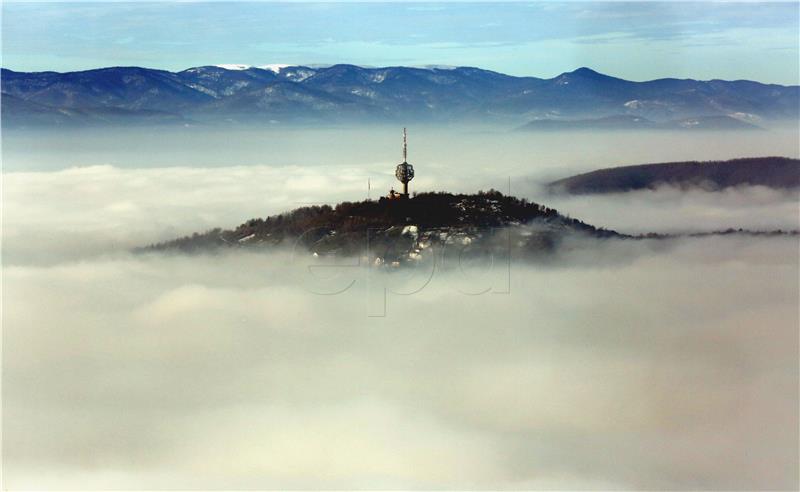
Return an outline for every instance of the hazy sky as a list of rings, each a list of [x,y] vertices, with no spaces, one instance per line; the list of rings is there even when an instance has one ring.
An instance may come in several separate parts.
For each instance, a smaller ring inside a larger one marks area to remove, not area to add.
[[[74,3],[4,2],[2,23],[3,67],[27,71],[49,70],[66,71],[118,65],[135,65],[176,70],[193,66],[225,63],[262,64],[274,63],[307,64],[414,65],[437,64],[478,66],[512,74],[548,77],[582,66],[634,80],[668,77],[747,79],[788,84],[798,84],[798,47],[800,8],[798,2],[772,3],[679,2],[461,3],[300,3],[166,2],[148,3],[96,2]]]

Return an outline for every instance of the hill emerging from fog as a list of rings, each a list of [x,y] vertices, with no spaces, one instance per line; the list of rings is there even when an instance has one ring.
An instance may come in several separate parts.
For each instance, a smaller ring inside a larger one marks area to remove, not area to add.
[[[512,76],[472,67],[440,68],[389,67],[371,68],[340,64],[327,67],[285,66],[203,66],[175,72],[137,67],[113,67],[69,73],[2,71],[2,121],[6,127],[153,124],[260,124],[359,122],[466,122],[507,124],[511,128],[533,121],[531,128],[588,125],[574,121],[608,118],[591,124],[631,126],[664,125],[687,129],[712,128],[744,128],[770,121],[797,122],[800,103],[800,87],[741,81],[670,79],[633,82],[582,68],[548,79]]]
[[[699,187],[712,190],[717,190],[739,186],[762,186],[784,190],[800,188],[800,160],[781,157],[761,157],[759,158],[743,158],[724,161],[715,161],[701,162],[695,161],[637,165],[603,169],[569,177],[552,182],[548,186],[553,191],[580,194],[614,193],[656,188],[663,185],[675,186],[680,188]]]
[[[252,219],[231,230],[216,229],[148,247],[143,251],[205,252],[233,248],[261,249],[281,247],[290,248],[305,254],[367,257],[370,263],[385,264],[398,266],[431,258],[435,251],[458,259],[464,255],[506,255],[540,257],[554,254],[567,239],[601,239],[625,237],[615,232],[598,228],[560,214],[556,210],[494,191],[471,194],[421,193],[409,199],[345,202],[334,206],[311,206],[263,219]]]

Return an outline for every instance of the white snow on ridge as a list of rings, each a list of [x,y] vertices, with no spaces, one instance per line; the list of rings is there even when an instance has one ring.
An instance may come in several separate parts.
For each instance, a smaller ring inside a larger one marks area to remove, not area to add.
[[[214,66],[228,70],[246,70],[252,67],[250,65],[238,64],[219,64]]]
[[[287,64],[270,64],[257,66],[242,64],[217,64],[216,67],[222,68],[228,70],[247,70],[251,68],[256,68],[260,69],[273,71],[274,73],[278,73],[284,68],[291,66]]]
[[[282,69],[291,66],[287,64],[268,64],[266,65],[257,66],[256,68],[273,71],[275,73],[279,73]]]

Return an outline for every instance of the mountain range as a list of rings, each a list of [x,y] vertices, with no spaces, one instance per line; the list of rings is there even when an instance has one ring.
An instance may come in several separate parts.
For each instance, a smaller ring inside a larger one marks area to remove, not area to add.
[[[797,121],[800,110],[800,86],[786,86],[748,81],[699,80],[667,78],[643,82],[629,81],[582,68],[548,79],[512,76],[472,67],[394,67],[372,68],[341,64],[325,67],[271,65],[260,67],[233,65],[196,67],[177,72],[137,67],[113,67],[75,72],[19,72],[1,69],[3,126],[142,124],[298,123],[381,122],[471,122],[508,124],[510,128],[534,122],[528,129],[562,125],[595,128],[622,126],[672,126],[677,129],[748,127],[766,122]],[[705,122],[697,126],[692,120]]]

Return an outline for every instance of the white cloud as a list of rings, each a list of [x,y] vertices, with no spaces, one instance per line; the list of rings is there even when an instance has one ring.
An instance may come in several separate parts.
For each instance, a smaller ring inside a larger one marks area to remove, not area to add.
[[[306,259],[281,251],[190,256],[128,254],[129,247],[289,209],[303,200],[335,202],[365,195],[364,177],[373,176],[373,191],[391,183],[393,163],[333,156],[329,140],[306,145],[324,165],[297,167],[280,151],[233,154],[230,167],[130,168],[106,165],[4,175],[3,350],[4,484],[11,489],[243,489],[247,488],[670,489],[797,488],[797,426],[798,277],[797,238],[728,237],[666,242],[612,242],[568,255],[561,265],[512,265],[510,295],[460,293],[472,284],[455,270],[437,271],[430,284],[414,296],[389,294],[387,317],[368,317],[382,309],[381,285],[411,292],[422,278],[360,268],[339,271],[343,282],[352,274],[356,284],[338,296],[315,295]],[[468,140],[461,134],[427,136],[454,151],[445,153],[419,133],[413,149],[419,189],[474,190],[504,183],[506,175],[559,174],[614,156],[638,160],[653,147],[618,150],[616,141],[587,161],[578,142],[571,152],[557,150],[569,136],[549,136],[551,153],[531,157],[531,149],[547,146],[527,134]],[[791,202],[766,190],[750,189],[714,195],[664,190],[655,194],[568,200],[558,205],[581,218],[616,227],[704,227],[732,220],[758,225],[787,219]],[[220,137],[208,136],[209,146],[183,158],[214,156]],[[691,151],[693,146],[660,146],[659,156]],[[258,165],[240,165],[252,155],[267,155]]]
[[[796,480],[797,446],[789,429],[797,420],[797,240],[716,239],[688,241],[661,255],[642,252],[626,264],[608,267],[613,251],[596,253],[593,265],[542,269],[515,264],[510,295],[464,296],[455,289],[457,272],[439,273],[419,295],[390,297],[387,318],[369,318],[364,279],[339,296],[317,296],[306,290],[307,269],[280,253],[183,257],[166,255],[119,256],[51,266],[6,266],[4,274],[4,349],[5,483],[12,488],[336,488],[670,488],[790,487]],[[397,276],[379,274],[373,281],[399,282]]]

